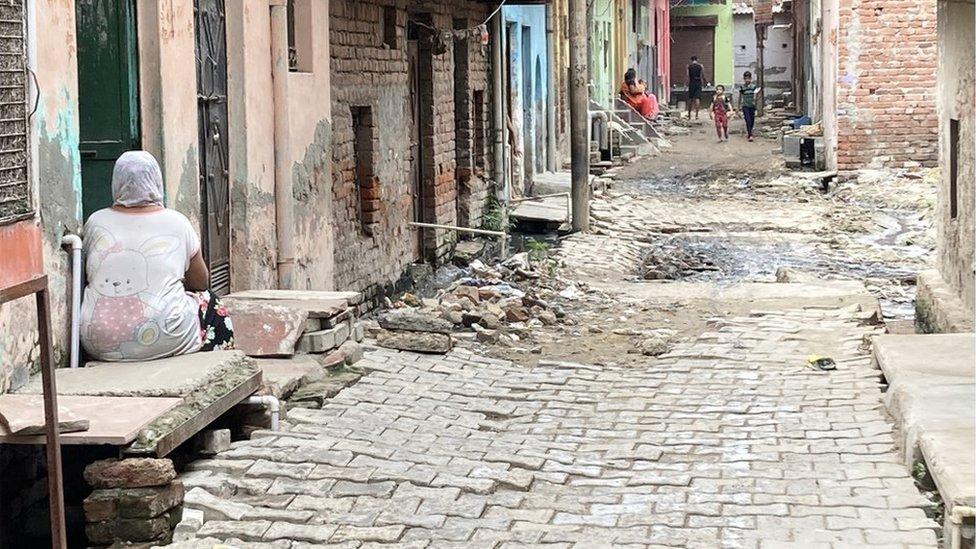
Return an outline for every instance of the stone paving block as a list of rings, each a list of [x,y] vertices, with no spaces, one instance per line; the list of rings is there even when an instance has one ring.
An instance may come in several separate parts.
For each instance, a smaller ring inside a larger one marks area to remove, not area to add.
[[[299,352],[308,353],[323,353],[329,351],[338,347],[347,340],[350,334],[350,326],[346,323],[341,323],[334,327],[313,332],[305,333],[300,337],[295,345],[295,350]]]
[[[876,542],[867,535],[872,531],[907,534],[891,543],[925,545],[931,528],[920,507],[925,506],[898,458],[880,403],[880,390],[857,342],[868,329],[852,317],[825,309],[766,313],[732,319],[715,330],[724,336],[677,344],[669,358],[657,359],[653,370],[612,365],[589,368],[520,367],[457,349],[441,357],[369,348],[362,362],[371,373],[325,402],[321,410],[298,410],[287,421],[289,431],[249,441],[217,456],[216,461],[253,461],[261,480],[272,497],[284,498],[285,514],[252,515],[268,522],[288,522],[314,515],[309,521],[368,536],[372,528],[395,528],[399,535],[390,542],[437,547],[548,543],[583,547],[640,545],[759,548],[761,542],[863,545]],[[833,356],[844,367],[828,377],[796,365],[808,354],[801,345],[839,345]],[[224,497],[238,499],[227,470],[189,472],[194,483],[221,488]],[[337,544],[335,535],[323,544]]]
[[[337,531],[337,527],[329,525],[313,524],[297,524],[290,522],[273,522],[269,528],[264,532],[263,537],[267,540],[274,540],[305,541],[315,543],[323,543],[329,541],[333,534]]]
[[[361,527],[346,525],[342,525],[337,530],[333,536],[332,541],[339,542],[351,540],[355,540],[367,542],[394,542],[398,541],[406,529],[404,526],[391,526]]]
[[[334,496],[338,497],[351,496],[362,496],[383,497],[392,494],[397,484],[389,481],[381,482],[362,483],[340,480],[334,486],[330,492]]]
[[[221,539],[227,539],[234,538],[246,541],[257,541],[261,540],[264,534],[270,527],[272,523],[268,521],[229,521],[214,520],[210,521],[205,521],[203,525],[197,533],[197,537],[205,537],[212,536]]]

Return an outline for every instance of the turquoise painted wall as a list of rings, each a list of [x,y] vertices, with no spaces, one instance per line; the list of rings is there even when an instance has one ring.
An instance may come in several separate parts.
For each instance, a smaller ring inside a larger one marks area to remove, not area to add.
[[[723,84],[728,90],[734,81],[733,38],[733,26],[732,3],[722,4],[709,4],[676,6],[671,8],[671,17],[717,16],[717,25],[715,31],[714,58],[714,84]],[[673,75],[671,80],[679,82],[686,80],[686,76]],[[672,34],[681,31],[672,27]]]
[[[618,72],[614,66],[614,0],[593,0],[590,10],[592,15],[589,29],[590,49],[590,64],[591,99],[608,108],[612,107],[614,94],[618,85]],[[620,71],[621,78],[624,72]]]
[[[510,58],[510,82],[513,125],[517,130],[523,156],[517,160],[516,181],[527,182],[526,172],[537,173],[544,171],[546,152],[546,138],[547,132],[545,110],[550,97],[550,86],[548,80],[548,54],[546,28],[546,8],[542,5],[504,6],[502,13],[511,47]]]

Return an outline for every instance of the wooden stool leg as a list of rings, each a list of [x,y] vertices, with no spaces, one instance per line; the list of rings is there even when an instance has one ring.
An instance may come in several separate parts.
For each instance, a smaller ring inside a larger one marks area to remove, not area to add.
[[[53,549],[67,549],[63,493],[62,465],[58,423],[58,410],[51,335],[51,319],[48,287],[45,282],[44,288],[36,293],[41,369],[45,414],[47,466],[52,544]]]

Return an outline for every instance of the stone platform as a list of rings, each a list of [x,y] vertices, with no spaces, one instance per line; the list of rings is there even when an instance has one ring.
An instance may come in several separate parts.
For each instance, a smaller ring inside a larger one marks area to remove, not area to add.
[[[882,371],[889,385],[885,398],[886,406],[899,425],[906,463],[910,465],[920,452],[946,505],[946,515],[954,505],[973,506],[976,501],[976,393],[976,336],[969,334],[891,335],[876,336],[873,341],[875,363]]]
[[[100,422],[97,442],[124,445],[126,454],[163,456],[260,388],[262,380],[262,372],[253,360],[238,351],[217,351],[185,355],[144,362],[112,363],[91,363],[83,368],[56,370],[57,393],[79,411],[91,409],[83,400],[99,401],[109,397],[124,399],[160,400],[165,406],[145,407],[159,411],[139,417],[138,436],[133,436],[131,422]],[[36,395],[42,392],[38,377],[17,391],[17,395]],[[80,444],[88,442],[81,431],[65,438],[77,438]],[[118,406],[116,412],[122,412],[123,407]],[[92,414],[96,420],[101,414]]]

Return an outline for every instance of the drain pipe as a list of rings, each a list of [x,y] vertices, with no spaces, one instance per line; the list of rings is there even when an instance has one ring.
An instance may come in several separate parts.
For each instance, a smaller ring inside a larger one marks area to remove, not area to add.
[[[504,149],[506,126],[503,111],[504,107],[503,88],[503,71],[502,50],[503,46],[502,23],[502,15],[500,10],[492,20],[492,65],[493,69],[492,80],[492,111],[494,133],[493,154],[493,179],[500,188],[496,188],[496,192],[502,195],[507,202],[508,190],[505,174],[505,147]]]
[[[271,395],[262,395],[260,396],[252,395],[245,401],[249,404],[260,405],[266,406],[271,416],[271,431],[279,431],[280,409],[280,401],[275,397]]]
[[[82,239],[76,234],[67,234],[61,237],[61,245],[65,247],[70,246],[72,265],[71,320],[70,339],[70,367],[75,368],[79,367],[80,353],[80,321],[82,269]]]
[[[610,127],[609,116],[606,112],[597,110],[599,111],[589,111],[589,117],[590,121],[588,125],[590,135],[588,137],[588,142],[592,140],[592,125],[593,119],[599,119],[602,121],[600,134],[598,137],[598,143],[601,150],[609,147],[609,140],[607,135]]]
[[[962,524],[964,519],[976,516],[976,508],[957,505],[952,508],[950,516],[950,522],[952,526],[951,549],[960,549],[962,540]]]
[[[551,172],[557,172],[556,108],[552,90],[556,89],[556,73],[554,49],[556,42],[554,26],[554,13],[551,3],[546,3],[545,7],[546,15],[547,73],[548,86],[546,87],[547,93],[546,109],[547,131],[547,155],[546,160],[547,170]]]
[[[292,289],[295,257],[293,181],[291,175],[291,158],[290,127],[288,103],[289,53],[288,46],[288,20],[286,0],[270,0],[274,133],[274,182],[278,289]]]

